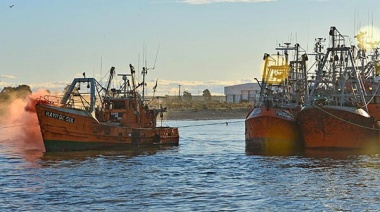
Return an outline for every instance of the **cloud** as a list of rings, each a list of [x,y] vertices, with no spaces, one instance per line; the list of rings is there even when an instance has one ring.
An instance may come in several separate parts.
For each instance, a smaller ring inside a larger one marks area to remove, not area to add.
[[[15,79],[16,77],[12,75],[0,75],[0,78]]]
[[[54,93],[55,92],[62,92],[66,86],[70,84],[72,82],[43,82],[45,83],[29,84],[29,85],[33,91],[35,91],[41,89],[45,89],[50,91]]]
[[[254,81],[250,79],[245,79],[226,81],[212,80],[204,81],[168,80],[162,80],[158,79],[157,88],[155,94],[157,96],[166,96],[164,95],[174,96],[178,95],[179,91],[183,95],[183,91],[187,91],[194,95],[202,95],[203,91],[207,89],[214,95],[224,95],[224,87],[233,85],[249,83]],[[26,84],[31,87],[32,91],[36,91],[40,89],[45,89],[50,91],[54,95],[58,95],[62,93],[65,87],[71,83],[71,81],[61,81],[57,82],[46,82],[35,84]],[[146,95],[149,96],[153,95],[153,88],[157,80],[153,79],[146,82]],[[0,82],[0,92],[2,87],[8,87],[6,86],[15,87],[24,83],[14,83],[10,84],[8,83]],[[114,86],[118,87],[117,85]]]
[[[183,91],[187,91],[194,95],[202,95],[203,90],[207,89],[214,95],[224,95],[224,87],[233,85],[242,84],[254,81],[246,79],[240,79],[242,80],[226,81],[211,80],[205,81],[187,81],[183,80],[179,81],[163,80],[158,80],[157,86],[156,95],[162,96],[167,95],[173,96],[174,95],[178,95],[179,91],[183,95]],[[152,89],[155,84],[155,80],[147,81],[147,95],[152,95],[153,89]]]
[[[18,83],[13,83],[1,82],[0,80],[0,93],[4,88],[5,87],[16,87],[20,85],[28,85],[31,89],[32,91],[36,91],[40,89],[48,90],[52,92],[53,93],[61,93],[64,89],[66,86],[70,84],[70,82],[53,82],[35,83],[24,83],[26,82]]]
[[[220,3],[254,3],[267,2],[278,1],[276,0],[180,0],[181,3],[183,3],[195,5],[205,4]]]

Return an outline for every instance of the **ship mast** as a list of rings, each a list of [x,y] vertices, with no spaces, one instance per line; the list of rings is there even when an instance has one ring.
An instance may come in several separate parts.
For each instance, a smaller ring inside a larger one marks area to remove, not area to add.
[[[145,77],[147,74],[148,68],[144,67],[143,68],[142,73],[143,77],[142,86],[142,99],[144,102],[145,96]]]
[[[141,126],[140,109],[140,104],[137,96],[137,92],[136,90],[137,88],[135,82],[135,70],[132,64],[130,64],[131,77],[132,83],[132,93],[135,103],[135,108],[136,115],[138,119],[138,124],[140,128]]]
[[[335,27],[331,27],[329,32],[331,44],[324,56],[323,55],[322,60],[318,68],[316,74],[316,79],[309,96],[307,103],[307,105],[311,105],[315,100],[325,105],[346,106],[353,106],[366,105],[363,92],[363,83],[361,77],[354,59],[352,46],[345,46],[344,41],[344,37]]]
[[[136,97],[136,90],[137,88],[135,82],[135,70],[133,65],[131,63],[130,65],[130,70],[131,74],[132,86],[133,96],[136,100],[137,95]]]
[[[105,91],[105,95],[108,95],[110,86],[111,84],[111,82],[115,73],[115,67],[111,67],[109,75],[109,80],[108,78],[107,85]]]

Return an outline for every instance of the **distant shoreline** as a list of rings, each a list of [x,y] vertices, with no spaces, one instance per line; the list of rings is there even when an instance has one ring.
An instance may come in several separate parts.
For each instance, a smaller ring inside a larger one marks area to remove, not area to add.
[[[168,109],[168,110],[164,115],[164,120],[210,120],[233,119],[245,119],[247,113],[251,110],[248,108],[224,109],[199,109],[187,108],[183,108],[181,109]]]

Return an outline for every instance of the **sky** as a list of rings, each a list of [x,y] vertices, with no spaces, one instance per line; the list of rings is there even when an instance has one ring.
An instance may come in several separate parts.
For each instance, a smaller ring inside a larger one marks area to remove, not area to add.
[[[148,96],[151,92],[156,80],[158,80],[157,95],[178,95],[179,90],[189,92],[193,95],[202,95],[204,89],[209,89],[212,95],[222,95],[226,86],[254,82],[254,78],[261,78],[263,53],[276,53],[275,48],[287,42],[294,44],[298,42],[307,53],[312,53],[316,37],[327,38],[330,27],[335,26],[343,34],[353,38],[364,26],[369,25],[375,29],[380,27],[380,0],[374,0],[0,0],[0,89],[6,86],[30,85],[33,91],[43,88],[52,91],[60,91],[76,77],[81,77],[84,71],[87,77],[93,77],[103,82],[108,71],[114,65],[118,74],[129,73],[129,64],[133,64],[140,73],[144,64],[149,68],[147,76]]]

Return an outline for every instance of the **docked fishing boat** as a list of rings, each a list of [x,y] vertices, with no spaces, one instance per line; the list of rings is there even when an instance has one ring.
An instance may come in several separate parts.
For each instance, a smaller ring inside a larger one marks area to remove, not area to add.
[[[380,57],[380,41],[374,41],[372,35],[365,31],[363,31],[358,33],[355,37],[358,43],[357,48],[356,56],[358,59],[358,70],[363,79],[363,86],[365,99],[367,103],[368,112],[372,116],[377,120],[380,120]]]
[[[346,44],[345,38],[335,27],[331,27],[329,33],[331,42],[325,54],[319,58],[315,79],[309,97],[306,102],[306,106],[299,112],[297,117],[301,127],[306,148],[343,149],[351,149],[374,150],[379,148],[379,125],[375,118],[369,115],[364,92],[364,84],[363,77],[357,67],[354,55],[355,47]]]
[[[113,66],[110,71],[107,85],[103,87],[98,81],[93,78],[86,78],[84,73],[84,78],[75,78],[71,84],[66,90],[61,100],[57,103],[51,100],[54,97],[50,96],[42,98],[38,101],[35,107],[46,151],[64,151],[97,149],[116,148],[125,149],[150,145],[177,145],[179,142],[179,135],[178,128],[170,127],[157,126],[157,117],[162,118],[166,108],[160,107],[154,108],[144,101],[144,96],[137,91],[139,87],[143,89],[144,95],[145,83],[145,76],[147,69],[143,67],[143,82],[139,84],[135,83],[135,72],[134,67],[130,65],[130,74],[119,74],[122,78],[123,82],[119,89],[110,89],[111,82],[116,72]],[[87,89],[80,89],[82,83],[87,85]]]
[[[302,135],[296,119],[297,112],[300,110],[304,96],[307,95],[306,68],[307,54],[300,54],[300,47],[298,43],[292,48],[288,42],[286,46],[275,49],[279,51],[283,51],[283,54],[272,55],[264,54],[264,68],[261,83],[258,82],[261,89],[258,103],[255,106],[248,114],[245,121],[245,133],[246,151],[269,154],[286,154],[298,151],[302,148]],[[292,50],[295,52],[293,61],[288,62],[288,52]]]

